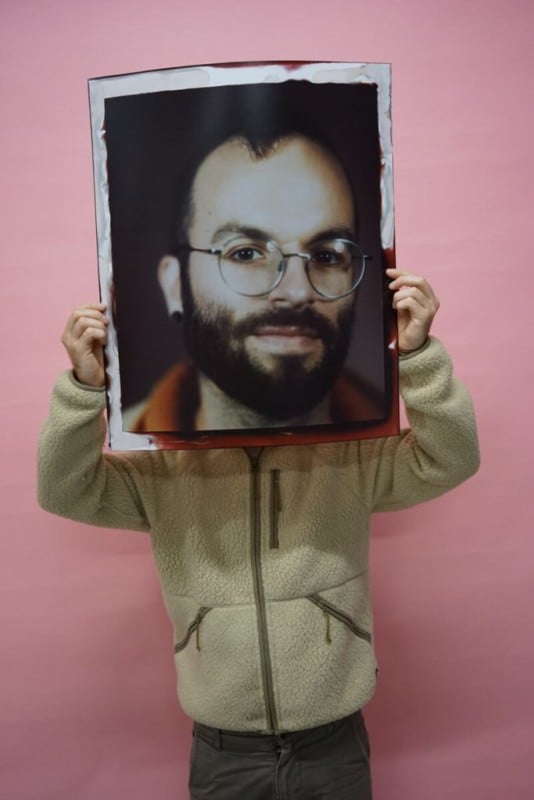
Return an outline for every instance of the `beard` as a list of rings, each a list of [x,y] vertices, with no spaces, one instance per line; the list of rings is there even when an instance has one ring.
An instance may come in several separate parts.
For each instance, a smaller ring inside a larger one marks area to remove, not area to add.
[[[192,297],[188,280],[182,282],[183,316],[185,340],[189,354],[201,373],[211,380],[222,392],[240,404],[266,417],[280,422],[308,413],[327,396],[340,372],[348,351],[353,317],[353,305],[341,312],[335,325],[312,308],[271,310],[249,315],[235,322],[230,312],[213,303],[205,310],[199,310]],[[322,356],[311,366],[306,366],[302,355],[278,355],[274,367],[264,364],[246,349],[246,338],[265,326],[294,326],[311,331],[322,343]]]

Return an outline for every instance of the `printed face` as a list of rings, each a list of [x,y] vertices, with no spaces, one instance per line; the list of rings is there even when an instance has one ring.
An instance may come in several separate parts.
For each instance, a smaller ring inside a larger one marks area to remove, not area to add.
[[[244,296],[236,290],[235,275],[230,282],[218,268],[218,255],[191,251],[187,270],[161,281],[169,301],[182,305],[187,345],[200,370],[224,392],[246,406],[279,420],[307,412],[325,397],[340,370],[348,349],[354,301],[353,294],[334,300],[326,299],[313,288],[306,273],[304,259],[295,254],[286,259],[286,270],[274,289],[261,296]],[[265,243],[275,240],[283,254],[306,253],[318,240],[355,237],[355,214],[351,187],[337,160],[317,144],[301,137],[289,137],[278,142],[273,152],[260,159],[251,154],[245,142],[230,139],[213,151],[199,167],[192,189],[192,219],[189,231],[189,244],[194,248],[230,251],[239,271],[240,266],[253,270],[259,252],[249,247],[250,241]]]

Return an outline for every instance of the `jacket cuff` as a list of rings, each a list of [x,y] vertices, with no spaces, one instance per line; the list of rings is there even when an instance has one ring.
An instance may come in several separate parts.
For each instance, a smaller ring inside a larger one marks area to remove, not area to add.
[[[420,347],[415,350],[405,353],[399,353],[399,360],[404,360],[409,359],[418,355],[426,350],[429,346],[433,337],[428,336],[424,343]]]
[[[86,391],[90,391],[100,393],[105,393],[105,386],[99,387],[95,387],[84,384],[77,380],[72,369],[67,374],[70,379],[73,385],[81,389]]]
[[[76,410],[91,412],[95,414],[99,414],[106,408],[106,393],[104,388],[86,386],[82,384],[73,376],[72,371],[61,373],[55,384],[52,399],[53,405],[57,400],[66,407]]]
[[[427,344],[418,351],[399,359],[399,376],[402,382],[401,388],[406,389],[411,386],[415,386],[421,383],[428,385],[439,375],[448,376],[452,375],[452,365],[450,357],[447,351],[440,341],[434,337],[429,337]]]

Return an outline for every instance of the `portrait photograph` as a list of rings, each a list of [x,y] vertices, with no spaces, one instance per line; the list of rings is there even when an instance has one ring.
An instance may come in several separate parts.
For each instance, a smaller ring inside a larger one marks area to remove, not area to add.
[[[390,65],[294,62],[286,64],[233,64],[183,68],[92,79],[89,83],[92,129],[100,290],[110,318],[105,364],[111,449],[170,449],[326,442],[398,434],[396,326],[384,269],[395,266],[391,131]]]

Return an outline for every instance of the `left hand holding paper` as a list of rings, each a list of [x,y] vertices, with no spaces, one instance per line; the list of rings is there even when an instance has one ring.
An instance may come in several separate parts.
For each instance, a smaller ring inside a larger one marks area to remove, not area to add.
[[[395,269],[389,269],[385,271],[391,280],[389,287],[393,294],[393,306],[397,312],[398,332],[398,344],[400,354],[405,354],[418,349],[423,346],[427,338],[435,315],[439,308],[439,302],[428,282],[421,276]]]

